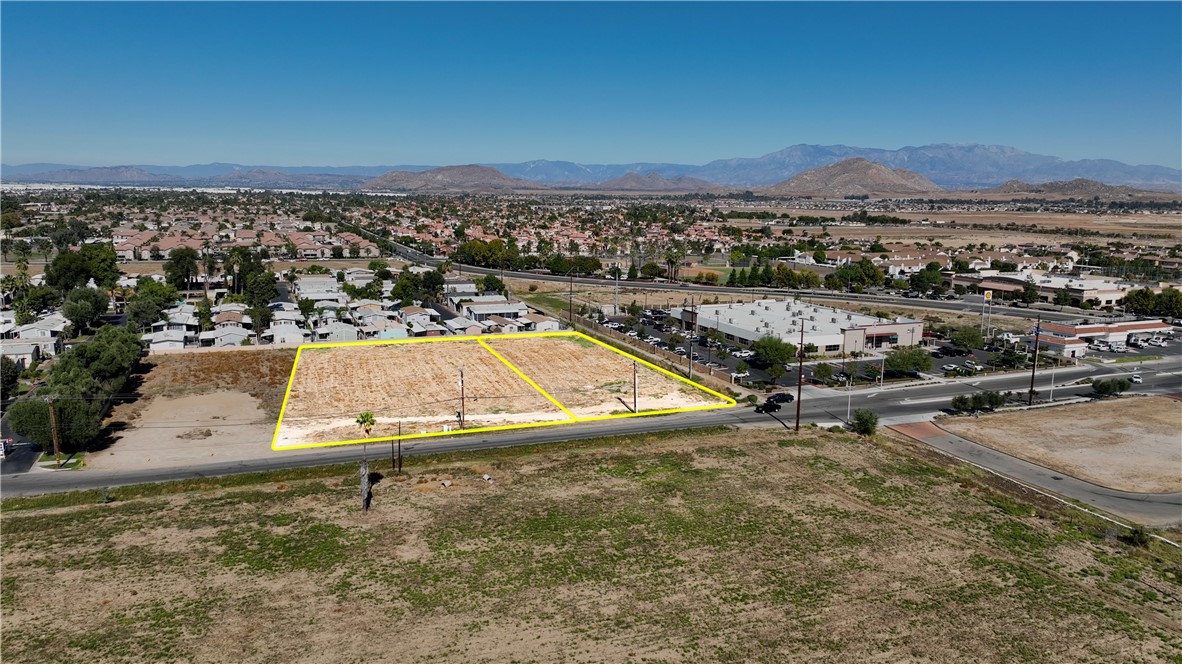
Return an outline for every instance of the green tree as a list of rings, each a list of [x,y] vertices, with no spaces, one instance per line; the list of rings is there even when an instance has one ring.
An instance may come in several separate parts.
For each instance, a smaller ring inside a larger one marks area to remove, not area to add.
[[[86,263],[90,277],[99,288],[110,289],[115,285],[119,277],[119,272],[117,268],[117,257],[111,243],[100,242],[82,244],[79,253]]]
[[[278,295],[276,280],[274,273],[264,271],[251,274],[246,283],[246,292],[247,302],[253,307],[266,308]]]
[[[502,294],[506,292],[507,288],[504,282],[494,274],[488,274],[479,280],[480,282],[480,286],[484,292],[492,292]]]
[[[777,337],[766,335],[757,340],[752,347],[757,362],[763,365],[782,365],[796,358],[797,348],[792,344],[785,342]]]
[[[1126,312],[1140,316],[1147,315],[1155,311],[1157,307],[1156,300],[1157,296],[1150,288],[1142,288],[1132,290],[1127,293],[1124,299],[1124,307]]]
[[[886,370],[901,372],[926,371],[931,369],[933,363],[932,356],[920,346],[898,346],[888,351],[885,361]]]
[[[163,266],[167,283],[171,284],[179,290],[188,290],[191,286],[192,280],[197,277],[199,256],[196,250],[189,247],[179,247],[172,250],[168,259]]]
[[[778,379],[782,377],[785,373],[784,365],[780,364],[773,364],[767,368],[766,372],[771,379],[773,385],[777,383]]]
[[[1155,301],[1157,312],[1159,315],[1173,319],[1182,318],[1182,292],[1172,287],[1164,289],[1156,295]]]
[[[834,375],[833,367],[827,363],[820,363],[815,365],[812,372],[814,378],[824,383],[829,381]]]
[[[307,320],[311,318],[316,308],[316,302],[307,298],[302,298],[297,301],[297,306],[302,316]]]
[[[974,327],[964,327],[957,330],[951,335],[950,340],[953,345],[962,348],[981,348],[984,344],[984,339],[979,329]]]
[[[62,293],[78,288],[84,287],[92,277],[90,265],[80,252],[66,250],[59,253],[47,267],[45,274],[46,284]]]
[[[627,278],[629,280],[636,280],[638,277],[638,270],[636,264],[631,264],[628,269]]]
[[[79,288],[70,291],[62,308],[62,313],[72,324],[76,333],[80,334],[99,320],[106,312],[110,302],[106,293],[94,288]]]
[[[100,422],[96,408],[91,401],[84,399],[57,399],[54,404],[54,413],[58,429],[61,451],[66,454],[84,450],[89,443],[96,438],[100,430]],[[49,406],[46,401],[38,399],[21,399],[11,405],[8,411],[9,422],[14,432],[40,445],[45,453],[53,453],[53,437],[49,415]]]
[[[660,276],[662,272],[662,268],[655,262],[649,262],[640,267],[640,274],[646,278],[652,279]]]
[[[0,398],[6,399],[11,397],[17,386],[20,372],[17,363],[7,356],[0,356]]]
[[[860,435],[867,436],[873,436],[876,432],[879,418],[876,412],[868,409],[857,409],[852,413],[851,423],[851,427],[854,432]]]
[[[331,254],[331,258],[336,259],[340,259],[344,258],[345,252],[344,248],[339,245],[333,245],[330,250]]]

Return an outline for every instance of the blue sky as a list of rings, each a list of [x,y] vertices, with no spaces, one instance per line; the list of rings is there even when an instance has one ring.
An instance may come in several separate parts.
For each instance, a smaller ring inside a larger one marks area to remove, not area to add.
[[[718,158],[757,156],[799,143],[889,148],[934,143],[1000,144],[1070,159],[1097,158],[1180,167],[1182,163],[1182,3],[720,3],[428,3],[4,3],[0,4],[0,153],[5,163],[52,162],[97,165],[134,163],[185,164],[215,161],[270,165],[445,164],[561,159],[590,163],[669,162],[700,164]]]

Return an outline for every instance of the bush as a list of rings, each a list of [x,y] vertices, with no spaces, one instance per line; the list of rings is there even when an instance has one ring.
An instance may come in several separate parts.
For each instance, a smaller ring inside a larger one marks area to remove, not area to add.
[[[866,409],[858,409],[853,412],[851,423],[854,432],[865,436],[873,436],[876,432],[879,418],[876,412]]]

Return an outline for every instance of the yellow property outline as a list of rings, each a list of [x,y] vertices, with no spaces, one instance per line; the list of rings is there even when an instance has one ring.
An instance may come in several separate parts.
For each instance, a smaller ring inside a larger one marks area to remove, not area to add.
[[[298,347],[272,440],[271,447],[273,451],[281,451],[333,446],[459,435],[570,424],[574,423],[639,417],[733,407],[737,405],[734,399],[580,332],[568,331],[488,335],[445,336],[387,340],[305,344]],[[368,346],[413,343],[437,343],[454,341],[477,341],[483,347],[513,371],[540,394],[560,409],[569,419],[472,428],[459,430],[416,433],[381,437],[296,445],[276,446],[301,354],[306,349],[319,349],[350,346]],[[498,352],[485,342],[490,340],[531,338],[532,337],[572,337],[586,340],[720,399],[723,403],[679,408],[587,417],[577,417]]]

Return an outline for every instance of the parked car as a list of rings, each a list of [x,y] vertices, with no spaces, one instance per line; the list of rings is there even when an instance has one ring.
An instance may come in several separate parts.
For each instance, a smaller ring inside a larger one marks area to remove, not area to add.
[[[965,367],[975,370],[979,370],[984,368],[984,366],[974,360],[967,360],[964,364]]]
[[[958,365],[950,364],[946,364],[941,367],[941,369],[946,372],[955,371],[959,369]]]
[[[750,371],[745,371],[743,372],[735,372],[731,373],[732,378],[738,379],[745,378],[750,376]]]

